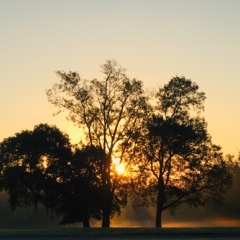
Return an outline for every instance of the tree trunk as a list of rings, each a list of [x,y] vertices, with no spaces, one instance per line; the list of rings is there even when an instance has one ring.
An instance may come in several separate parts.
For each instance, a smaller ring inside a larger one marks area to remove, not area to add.
[[[102,201],[103,199],[102,212],[102,227],[106,227],[109,228],[110,226],[110,220],[112,205],[112,195],[111,188],[110,177],[111,167],[110,169],[111,163],[111,152],[110,152],[107,159],[106,163],[104,165],[104,172],[102,177],[103,181],[103,196]]]
[[[103,204],[102,213],[103,214],[102,217],[102,227],[110,227],[111,210],[112,206],[112,194],[110,188],[110,186],[108,185],[106,185],[105,192],[104,200]]]
[[[159,208],[161,207],[157,207],[156,216],[155,223],[155,227],[158,228],[162,228],[162,209]]]
[[[164,183],[163,178],[164,177],[160,176],[158,182],[158,190],[157,203],[157,207],[155,223],[155,227],[158,228],[162,228],[162,208],[164,204]]]
[[[110,209],[111,208],[107,207],[103,209],[102,225],[102,227],[106,227],[109,228],[110,226]]]
[[[88,205],[87,204],[83,205],[86,207],[84,208],[83,206],[83,218],[82,216],[83,227],[89,228],[90,226],[89,217],[90,219],[88,211]]]
[[[83,221],[83,227],[85,228],[89,228],[90,226],[89,218],[84,218]]]

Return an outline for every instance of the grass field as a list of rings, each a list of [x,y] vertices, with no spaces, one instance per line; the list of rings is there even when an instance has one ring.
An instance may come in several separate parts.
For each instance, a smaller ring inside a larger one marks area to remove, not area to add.
[[[45,229],[0,229],[0,239],[9,239],[7,238],[18,239],[20,238],[25,239],[50,239],[54,238],[63,239],[108,239],[108,240],[115,239],[161,239],[165,240],[170,239],[240,239],[240,228],[165,228],[161,229],[149,228],[94,228],[87,229],[83,228],[71,228],[65,227],[67,228]]]

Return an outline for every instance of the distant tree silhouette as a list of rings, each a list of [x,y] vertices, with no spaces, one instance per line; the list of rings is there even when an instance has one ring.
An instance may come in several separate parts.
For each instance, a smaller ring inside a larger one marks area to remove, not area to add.
[[[113,159],[118,158],[127,167],[130,163],[132,157],[128,154],[133,154],[134,141],[137,137],[143,118],[146,114],[148,107],[146,98],[142,86],[142,82],[134,79],[130,79],[126,74],[125,69],[121,68],[114,60],[108,60],[102,67],[102,71],[104,75],[104,79],[100,81],[96,79],[92,80],[85,80],[81,79],[78,73],[74,72],[67,73],[58,71],[57,74],[60,78],[60,82],[53,85],[53,87],[47,91],[48,100],[62,111],[67,110],[69,114],[69,118],[82,129],[86,137],[85,144],[98,146],[103,150],[107,157],[103,161],[102,165],[103,169],[100,180],[103,185],[102,193],[103,201],[101,201],[102,219],[102,227],[110,227],[110,217],[120,213],[121,208],[126,206],[127,200],[127,191],[128,191],[126,178],[119,178],[118,174],[114,172]]]
[[[210,204],[205,207],[205,211],[208,213],[209,217],[222,218],[226,219],[226,221],[230,219],[233,220],[239,221],[240,219],[240,212],[235,210],[239,208],[240,196],[239,194],[240,190],[240,159],[232,155],[228,155],[224,158],[226,158],[227,166],[229,170],[233,175],[233,184],[231,188],[227,194],[225,198],[224,204],[221,206],[213,204]]]
[[[72,148],[67,135],[62,133],[58,128],[49,126],[46,124],[41,124],[35,127],[33,131],[24,131],[6,139],[0,143],[0,159],[1,173],[0,184],[1,190],[6,191],[9,196],[9,203],[11,208],[24,207],[43,205],[50,211],[63,217],[61,223],[66,224],[79,222],[83,222],[83,227],[90,227],[89,218],[93,217],[100,220],[100,202],[102,185],[99,181],[99,176],[102,169],[100,164],[105,156],[102,150],[93,146],[84,148],[81,150],[76,148],[74,154],[70,148]]]
[[[205,94],[199,91],[198,85],[183,77],[176,77],[171,79],[169,83],[160,88],[156,95],[158,101],[153,114],[146,122],[146,126],[142,132],[142,139],[139,139],[139,153],[137,163],[141,173],[135,181],[139,181],[139,185],[135,190],[135,206],[152,205],[156,207],[156,227],[162,227],[162,212],[168,208],[172,214],[182,204],[187,204],[191,207],[201,206],[210,200],[218,203],[222,202],[224,195],[232,184],[232,174],[228,171],[226,163],[223,158],[220,147],[213,144],[210,136],[207,131],[207,125],[204,118],[199,115],[204,108],[203,103],[205,99]]]

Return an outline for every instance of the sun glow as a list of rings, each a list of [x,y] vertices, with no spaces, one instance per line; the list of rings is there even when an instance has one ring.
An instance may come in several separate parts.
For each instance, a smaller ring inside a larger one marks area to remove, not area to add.
[[[120,163],[120,158],[115,158],[114,160],[113,158],[113,162],[114,168],[115,168],[117,173],[120,175],[124,173],[125,172],[125,168],[123,164]]]

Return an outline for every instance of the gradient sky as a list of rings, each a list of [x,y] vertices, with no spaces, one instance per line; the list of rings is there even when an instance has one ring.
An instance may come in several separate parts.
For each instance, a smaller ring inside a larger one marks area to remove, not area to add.
[[[204,115],[208,124],[208,128],[214,142],[222,146],[224,153],[237,154],[240,149],[240,93],[240,0],[103,0],[43,0],[39,1],[25,0],[0,0],[0,107],[1,111],[0,120],[1,125],[0,140],[22,130],[33,129],[34,125],[41,123],[55,124],[62,130],[68,132],[75,142],[78,138],[78,133],[71,123],[67,121],[63,115],[52,117],[56,109],[47,101],[45,90],[51,87],[58,79],[55,74],[55,70],[78,71],[83,78],[101,78],[100,67],[107,59],[115,59],[124,67],[128,68],[128,74],[144,82],[145,87],[154,88],[161,86],[177,75],[189,78],[200,86],[200,90],[205,92],[207,96]]]

